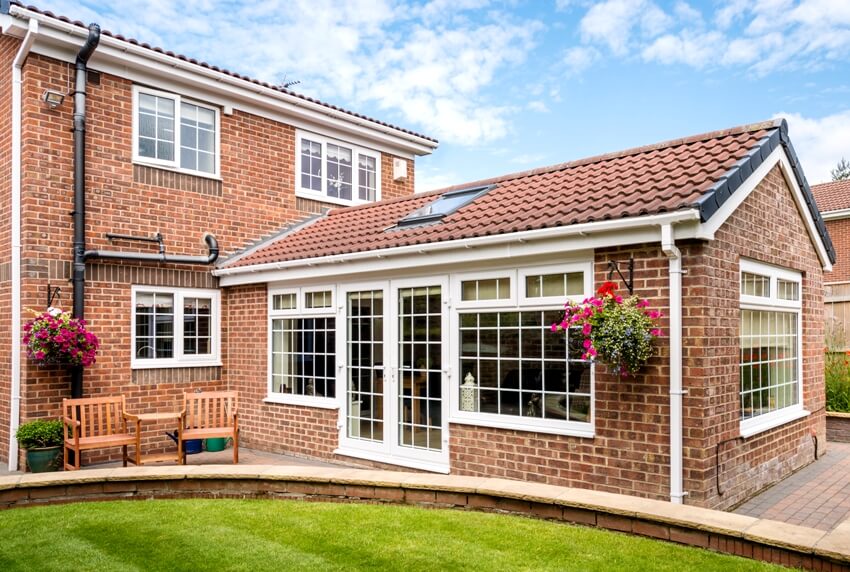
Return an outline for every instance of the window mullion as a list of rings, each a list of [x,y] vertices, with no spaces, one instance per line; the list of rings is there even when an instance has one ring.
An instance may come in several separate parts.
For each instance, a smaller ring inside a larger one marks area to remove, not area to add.
[[[175,359],[183,359],[183,310],[184,306],[183,297],[183,293],[175,293],[174,298],[174,310],[173,314],[174,326],[174,355]]]
[[[176,168],[181,168],[181,158],[182,154],[181,145],[182,117],[182,103],[179,95],[174,95],[175,109],[174,143],[175,147],[174,158],[174,164]]]

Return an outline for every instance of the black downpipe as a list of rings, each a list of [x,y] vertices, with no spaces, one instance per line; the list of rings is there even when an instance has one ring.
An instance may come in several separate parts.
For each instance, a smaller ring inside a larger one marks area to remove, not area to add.
[[[101,31],[97,24],[92,23],[85,43],[77,54],[75,66],[76,71],[75,80],[73,124],[74,158],[74,209],[73,213],[74,237],[74,257],[72,274],[73,292],[73,315],[78,318],[84,318],[85,257],[85,136],[86,132],[85,113],[87,73],[87,62],[99,44]],[[83,366],[73,366],[71,370],[71,392],[72,398],[82,397],[83,374]]]

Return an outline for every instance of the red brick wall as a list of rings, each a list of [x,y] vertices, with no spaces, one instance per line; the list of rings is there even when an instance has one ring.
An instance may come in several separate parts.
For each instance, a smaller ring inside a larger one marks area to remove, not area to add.
[[[106,232],[137,235],[163,234],[168,254],[202,255],[207,253],[202,238],[205,231],[215,234],[223,256],[310,214],[325,205],[295,198],[295,128],[236,110],[232,115],[221,114],[221,181],[217,181],[132,164],[132,83],[126,79],[101,73],[99,84],[88,83],[86,169],[87,247],[132,252],[156,252],[156,245],[107,241]],[[45,291],[48,284],[63,289],[57,305],[70,310],[73,290],[68,282],[72,257],[73,166],[72,121],[73,105],[71,96],[57,110],[48,109],[39,99],[45,88],[65,92],[74,79],[71,65],[33,54],[25,66],[23,166],[23,306],[41,309],[46,304]],[[85,394],[125,394],[133,412],[145,409],[175,410],[184,391],[225,387],[225,368],[187,368],[139,371],[130,370],[130,289],[132,284],[164,285],[190,287],[218,287],[208,267],[153,264],[94,262],[87,269],[86,318],[103,343],[96,365],[86,371]],[[38,368],[24,360],[22,419],[58,414],[61,398],[69,396],[69,378],[62,368]],[[413,193],[413,162],[409,160],[407,181],[392,181],[392,156],[382,154],[382,196],[387,199]],[[0,74],[9,69],[3,50],[10,42],[0,44]],[[222,339],[223,360],[236,354],[226,352],[228,339]],[[0,459],[7,455],[6,439],[0,443]],[[0,390],[9,373],[7,366],[0,375]],[[168,445],[159,435],[152,449]],[[2,82],[0,97],[6,93],[8,82]],[[223,292],[222,306],[227,306],[227,292]],[[97,453],[83,460],[98,459]]]
[[[8,450],[9,436],[11,376],[11,356],[10,347],[11,315],[9,311],[11,300],[11,217],[10,213],[11,201],[11,100],[12,89],[11,64],[20,44],[20,40],[0,35],[0,461],[7,460],[3,452]]]
[[[833,267],[833,271],[825,276],[825,282],[829,283],[844,282],[850,281],[850,219],[840,219],[836,220],[826,221],[826,226],[835,248],[837,260]]]
[[[685,329],[684,380],[691,406],[686,405],[686,462],[685,489],[690,493],[687,502],[718,508],[733,506],[759,490],[814,460],[813,431],[822,450],[825,444],[823,365],[823,271],[781,171],[776,167],[716,234],[716,240],[693,248],[694,259],[688,258],[684,294],[687,306],[683,324]],[[738,439],[740,414],[739,395],[739,261],[741,256],[800,271],[803,275],[803,373],[804,405],[813,415],[746,439]],[[717,489],[718,464],[721,495]]]

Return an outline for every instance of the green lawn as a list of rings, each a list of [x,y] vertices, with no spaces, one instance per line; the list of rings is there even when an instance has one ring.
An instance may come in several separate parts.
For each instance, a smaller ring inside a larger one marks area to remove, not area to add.
[[[616,533],[518,517],[484,513],[422,509],[413,507],[285,501],[207,500],[199,499],[86,503],[15,509],[0,512],[0,571],[21,570],[196,570],[403,570],[597,570],[601,571],[686,570],[777,570],[781,568],[731,556]]]

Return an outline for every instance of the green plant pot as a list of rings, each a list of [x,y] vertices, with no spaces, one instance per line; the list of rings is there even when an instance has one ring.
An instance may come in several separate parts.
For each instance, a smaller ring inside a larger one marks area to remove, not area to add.
[[[52,472],[57,471],[61,468],[62,446],[33,449],[28,449],[26,453],[27,463],[31,472],[35,473],[46,472]]]
[[[227,438],[209,438],[205,440],[206,450],[209,452],[218,452],[224,450],[226,447]]]

